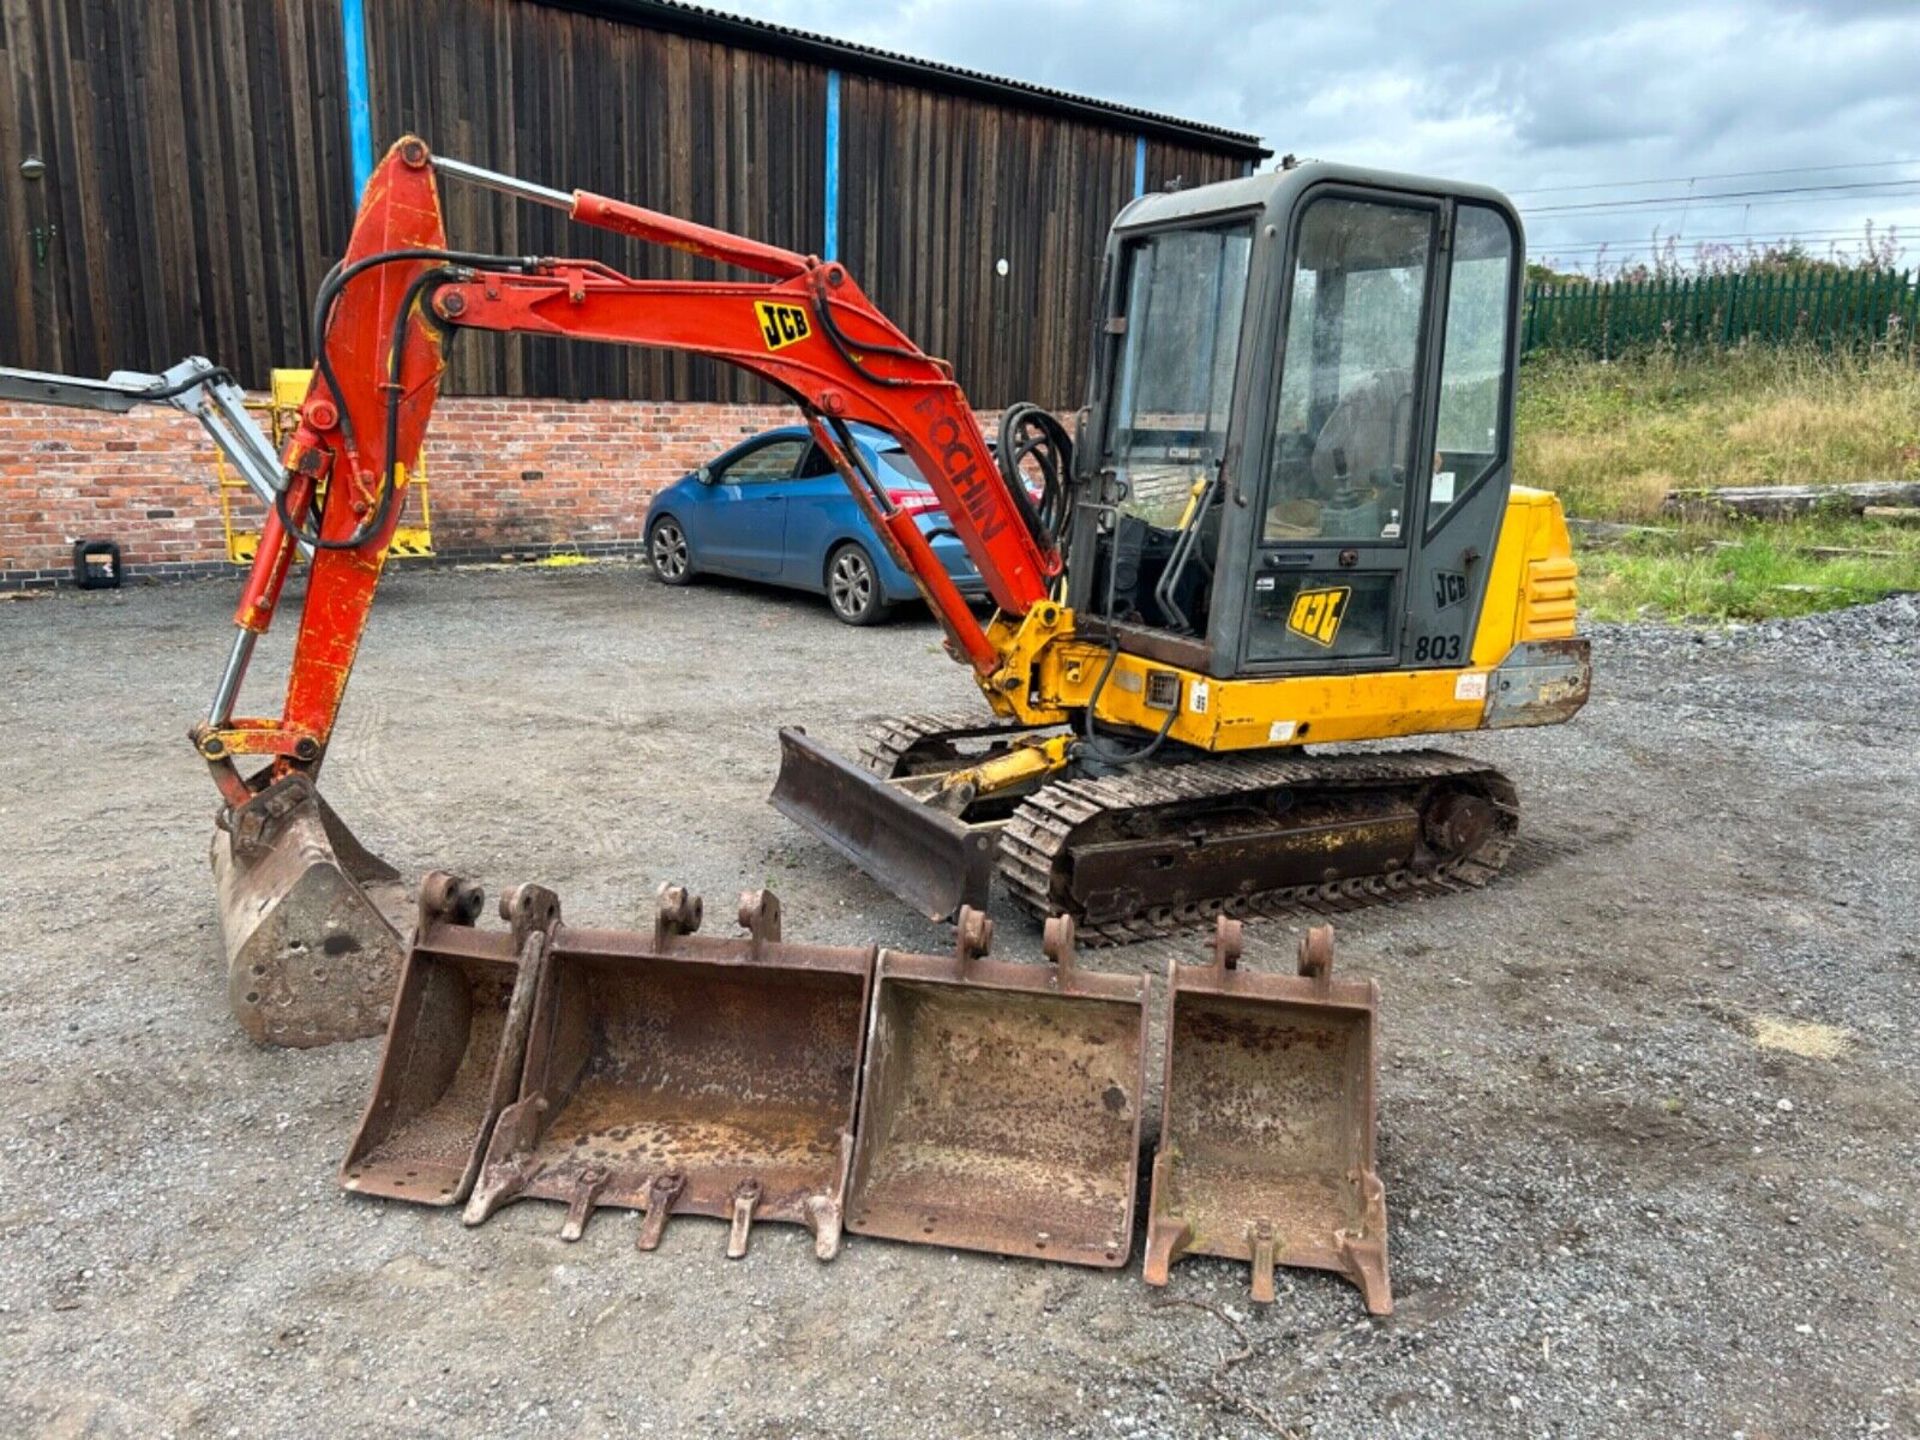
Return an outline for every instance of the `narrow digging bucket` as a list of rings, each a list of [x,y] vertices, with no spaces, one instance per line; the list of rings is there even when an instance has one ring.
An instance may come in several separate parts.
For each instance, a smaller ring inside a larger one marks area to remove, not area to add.
[[[1384,1192],[1374,1162],[1377,985],[1373,981],[1332,979],[1332,927],[1315,927],[1301,940],[1298,976],[1256,975],[1239,970],[1240,923],[1221,916],[1210,966],[1172,966],[1161,1140],[1153,1167],[1145,1274],[1148,1284],[1166,1285],[1170,1264],[1188,1254],[1202,1254],[1251,1262],[1253,1300],[1273,1300],[1275,1265],[1320,1268],[1341,1272],[1360,1288],[1369,1312],[1391,1313]]]
[[[796,727],[780,730],[781,764],[769,802],[786,817],[803,826],[920,913],[938,922],[953,919],[963,905],[986,908],[997,855],[998,825],[969,824],[824,748]]]
[[[745,939],[699,937],[702,903],[679,887],[665,887],[652,934],[556,927],[534,1015],[520,1099],[501,1116],[464,1217],[478,1225],[509,1199],[532,1197],[568,1204],[562,1239],[578,1239],[596,1205],[645,1210],[638,1248],[655,1249],[672,1214],[698,1214],[731,1220],[728,1255],[745,1255],[752,1224],[768,1220],[809,1226],[819,1259],[832,1259],[839,1245],[865,1014],[876,950],[782,943],[778,900],[770,891],[751,892],[740,899]]]
[[[437,871],[422,883],[418,926],[406,959],[367,1109],[340,1171],[340,1183],[351,1191],[435,1205],[456,1205],[468,1197],[499,1113],[516,1099],[550,930],[557,921],[558,899],[542,886],[522,886],[502,898],[501,915],[511,923],[511,932],[483,932],[473,927],[484,900],[479,887]]]
[[[303,775],[295,774],[267,786],[214,833],[211,853],[228,968],[230,1009],[244,1030],[257,1043],[306,1048],[375,1035],[384,1029],[405,950],[399,928],[409,903],[398,873],[364,849]]]
[[[962,910],[955,956],[948,957],[882,952],[878,966],[850,1193],[849,1228],[858,1234],[1103,1267],[1124,1266],[1130,1247],[1147,1045],[1146,987],[1142,977],[1081,972],[1075,964],[1072,921],[1064,916],[1048,921],[1045,948],[1052,965],[1012,964],[985,959],[993,928],[984,913]]]

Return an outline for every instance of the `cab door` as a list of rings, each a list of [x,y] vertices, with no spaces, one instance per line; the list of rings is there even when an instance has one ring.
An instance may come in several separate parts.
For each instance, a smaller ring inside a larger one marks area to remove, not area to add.
[[[1441,250],[1442,202],[1342,186],[1315,190],[1296,213],[1282,304],[1279,377],[1272,404],[1242,652],[1249,673],[1394,668],[1400,659],[1411,548],[1422,523],[1425,437],[1437,269]]]

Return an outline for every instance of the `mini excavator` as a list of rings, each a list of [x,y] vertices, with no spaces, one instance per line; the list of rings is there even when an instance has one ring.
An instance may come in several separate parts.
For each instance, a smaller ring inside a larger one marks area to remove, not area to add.
[[[794,397],[817,445],[926,596],[954,657],[972,667],[990,714],[913,716],[881,725],[857,762],[786,729],[773,803],[934,919],[983,906],[996,871],[1016,904],[1037,916],[1070,915],[1083,943],[1110,943],[1245,915],[1327,910],[1487,880],[1516,836],[1517,793],[1497,769],[1427,748],[1307,753],[1305,747],[1565,721],[1588,697],[1590,657],[1575,629],[1575,568],[1558,500],[1511,484],[1512,420],[1524,244],[1518,216],[1494,190],[1318,162],[1134,201],[1113,221],[1106,247],[1088,404],[1071,427],[1031,405],[1009,409],[990,445],[946,362],[927,356],[864,295],[845,267],[584,191],[564,192],[441,157],[413,136],[392,146],[369,180],[347,251],[316,297],[314,378],[279,464],[249,467],[269,509],[236,616],[237,634],[205,720],[190,733],[224,800],[214,844],[234,1009],[257,1039],[308,1045],[380,1029],[403,945],[373,896],[399,878],[355,841],[314,789],[454,335],[466,330],[545,335],[685,350],[741,366]],[[596,261],[448,249],[438,183],[475,183],[621,234],[751,273],[748,280],[635,279]],[[927,478],[991,592],[992,616],[977,616],[850,438],[856,421],[891,431]],[[274,616],[296,551],[312,558],[283,707],[264,719],[235,714],[250,655]],[[110,396],[115,408],[182,390],[159,388]]]

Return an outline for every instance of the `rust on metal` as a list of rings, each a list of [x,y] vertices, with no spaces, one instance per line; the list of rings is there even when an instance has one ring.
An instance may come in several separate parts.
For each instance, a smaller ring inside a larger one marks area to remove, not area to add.
[[[1048,923],[1045,946],[1050,965],[1004,963],[986,958],[993,929],[985,914],[962,909],[955,954],[946,957],[882,951],[876,975],[847,1224],[857,1234],[1105,1267],[1124,1265],[1130,1246],[1147,1044],[1146,986],[1143,977],[1084,972],[1075,963],[1073,921],[1059,916]]]
[[[405,948],[393,916],[403,915],[408,901],[398,873],[364,849],[302,774],[294,774],[267,785],[244,804],[226,812],[210,847],[228,966],[229,1007],[244,1030],[257,1043],[305,1048],[380,1034],[386,1025]]]
[[[1161,1140],[1152,1171],[1145,1278],[1150,1285],[1166,1285],[1170,1264],[1187,1254],[1202,1254],[1248,1261],[1254,1300],[1273,1300],[1275,1266],[1323,1268],[1342,1273],[1359,1287],[1371,1314],[1391,1313],[1384,1192],[1374,1164],[1376,983],[1332,978],[1333,928],[1316,926],[1301,941],[1298,976],[1258,975],[1239,970],[1240,924],[1224,916],[1218,920],[1211,964],[1171,968]]]
[[[508,932],[480,931],[474,924],[484,899],[480,888],[441,871],[423,880],[415,939],[409,950],[367,1109],[341,1169],[340,1182],[348,1190],[435,1205],[456,1205],[468,1197],[497,1117],[518,1095],[529,1024],[541,977],[549,931],[558,918],[558,899],[543,887],[523,886],[503,897],[501,913],[512,925]]]
[[[1591,690],[1590,641],[1584,638],[1519,642],[1490,676],[1484,723],[1488,729],[1555,724],[1569,719],[1585,705]]]
[[[800,945],[781,941],[779,902],[770,891],[749,892],[740,902],[744,939],[699,936],[702,903],[678,885],[662,889],[652,934],[554,926],[532,1020],[519,1099],[500,1116],[464,1217],[476,1225],[513,1198],[546,1198],[569,1206],[562,1238],[578,1238],[593,1208],[612,1206],[646,1211],[638,1248],[657,1247],[673,1214],[698,1214],[729,1221],[729,1254],[744,1254],[752,1225],[767,1221],[807,1225],[821,1259],[833,1258],[840,1240],[865,1013],[876,949]]]

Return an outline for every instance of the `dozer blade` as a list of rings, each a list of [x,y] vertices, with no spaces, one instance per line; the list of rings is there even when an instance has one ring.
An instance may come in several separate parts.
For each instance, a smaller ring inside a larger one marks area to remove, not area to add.
[[[655,1249],[672,1214],[692,1213],[730,1220],[728,1255],[744,1255],[753,1223],[776,1220],[810,1227],[819,1259],[831,1259],[839,1248],[866,1005],[876,949],[783,944],[778,900],[767,890],[743,895],[739,912],[748,937],[731,941],[697,935],[702,903],[679,887],[664,887],[653,934],[555,927],[534,1012],[519,1100],[500,1116],[463,1218],[478,1225],[508,1200],[531,1196],[569,1205],[561,1237],[576,1240],[597,1205],[645,1210],[638,1247]]]
[[[418,926],[406,959],[368,1106],[339,1176],[347,1190],[434,1205],[453,1205],[467,1199],[498,1116],[518,1095],[530,1023],[559,902],[550,890],[524,885],[502,898],[501,916],[512,923],[511,933],[483,932],[473,927],[484,898],[479,887],[437,871],[422,882]]]
[[[378,1034],[385,1028],[405,947],[395,917],[404,915],[407,901],[398,873],[364,849],[302,774],[278,779],[229,815],[214,834],[211,851],[228,966],[230,1008],[245,1031],[258,1043],[308,1048]]]
[[[1187,1254],[1203,1254],[1251,1262],[1253,1300],[1273,1300],[1275,1265],[1339,1271],[1360,1287],[1367,1310],[1380,1316],[1391,1312],[1384,1191],[1374,1169],[1374,1115],[1376,983],[1332,979],[1333,928],[1316,926],[1301,940],[1298,977],[1256,975],[1239,970],[1240,922],[1220,917],[1210,966],[1172,966],[1161,1138],[1152,1173],[1145,1278],[1150,1285],[1166,1285],[1170,1264]]]
[[[992,926],[983,913],[963,910],[955,956],[945,957],[882,952],[877,973],[851,1187],[849,1227],[858,1234],[1104,1267],[1124,1265],[1131,1241],[1147,1039],[1146,987],[1142,977],[1082,972],[1075,965],[1071,919],[1049,920],[1045,944],[1052,966],[985,960]]]
[[[954,918],[963,905],[985,909],[994,869],[998,826],[969,825],[817,744],[797,727],[779,731],[783,759],[770,801],[776,809],[815,834],[915,909],[937,922]]]

